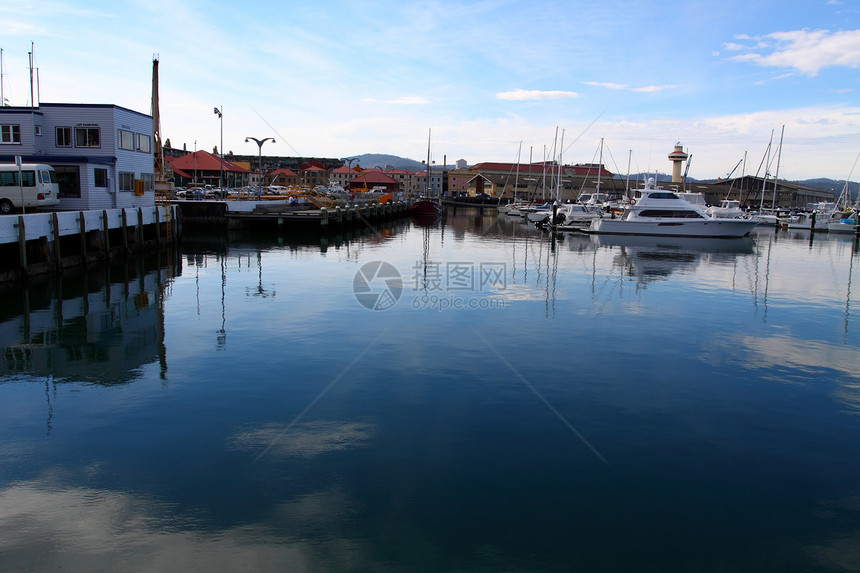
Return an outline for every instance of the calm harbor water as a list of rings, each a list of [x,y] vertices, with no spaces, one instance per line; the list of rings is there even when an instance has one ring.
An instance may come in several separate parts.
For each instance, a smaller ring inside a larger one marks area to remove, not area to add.
[[[860,571],[860,254],[852,238],[762,229],[746,240],[707,240],[550,236],[494,213],[458,208],[437,221],[404,221],[327,241],[278,235],[186,235],[179,251],[2,296],[0,317],[0,571],[146,571]]]

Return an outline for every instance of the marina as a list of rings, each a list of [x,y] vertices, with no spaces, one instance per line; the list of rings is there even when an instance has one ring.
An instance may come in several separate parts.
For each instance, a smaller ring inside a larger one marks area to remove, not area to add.
[[[120,2],[91,5],[61,1],[4,3],[0,72],[0,572],[259,573],[840,573],[860,570],[860,276],[860,202],[857,89],[860,72],[860,12],[850,3],[597,3],[469,2],[184,3]],[[671,34],[647,33],[656,22],[675,23]]]
[[[747,236],[730,239],[548,233],[496,210],[448,205],[438,218],[391,218],[335,233],[188,229],[174,248],[135,255],[78,274],[45,279],[4,297],[0,306],[0,402],[5,406],[0,422],[0,558],[4,571],[63,569],[111,570],[480,571],[840,571],[856,569],[860,519],[855,502],[860,463],[858,273],[860,251],[853,235],[757,227]]]

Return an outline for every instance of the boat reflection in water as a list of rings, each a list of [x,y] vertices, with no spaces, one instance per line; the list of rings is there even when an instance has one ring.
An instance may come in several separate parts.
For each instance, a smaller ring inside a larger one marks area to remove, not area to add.
[[[615,235],[589,235],[593,245],[613,249],[618,248],[617,263],[626,267],[628,276],[636,276],[642,284],[665,279],[674,273],[692,271],[701,263],[715,264],[734,263],[739,256],[754,254],[754,241],[751,237],[733,238],[699,238]]]
[[[409,218],[415,226],[427,228],[436,227],[442,220],[442,213],[436,213],[420,214],[416,213]]]

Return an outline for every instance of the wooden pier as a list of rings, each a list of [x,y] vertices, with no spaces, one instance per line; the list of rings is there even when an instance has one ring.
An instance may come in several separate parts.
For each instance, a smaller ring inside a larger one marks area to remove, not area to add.
[[[0,283],[26,281],[31,276],[64,272],[69,269],[85,268],[133,253],[159,248],[177,241],[181,230],[175,207],[165,206],[83,211],[72,211],[0,216]]]

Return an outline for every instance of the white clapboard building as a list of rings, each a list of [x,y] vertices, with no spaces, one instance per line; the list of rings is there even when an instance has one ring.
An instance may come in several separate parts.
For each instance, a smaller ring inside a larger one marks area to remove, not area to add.
[[[0,164],[14,163],[16,156],[21,156],[23,163],[50,164],[58,174],[61,203],[59,208],[65,210],[106,209],[155,205],[154,187],[153,124],[151,116],[111,104],[85,104],[41,103],[36,107],[0,107]]]

